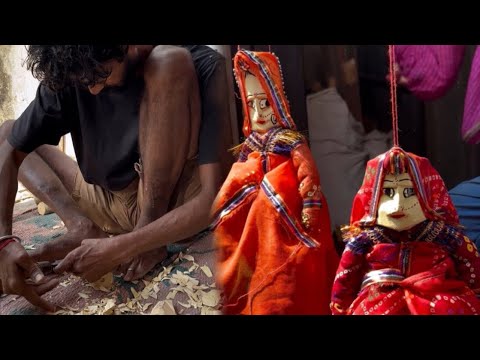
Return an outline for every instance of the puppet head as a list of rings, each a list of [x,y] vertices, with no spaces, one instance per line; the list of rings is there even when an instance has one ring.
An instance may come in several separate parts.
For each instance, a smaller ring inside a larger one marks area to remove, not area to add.
[[[267,52],[255,52],[243,50],[239,50],[234,58],[234,72],[241,96],[244,116],[243,134],[248,137],[252,131],[264,133],[275,127],[281,127],[295,130],[295,125],[290,114],[288,102],[284,92],[281,68],[277,57],[271,53]]]
[[[399,231],[407,230],[427,219],[432,220],[442,220],[451,225],[458,225],[458,216],[443,180],[427,159],[404,151],[400,148],[396,147],[368,162],[363,183],[354,200],[350,221],[352,225],[369,226],[376,224]]]

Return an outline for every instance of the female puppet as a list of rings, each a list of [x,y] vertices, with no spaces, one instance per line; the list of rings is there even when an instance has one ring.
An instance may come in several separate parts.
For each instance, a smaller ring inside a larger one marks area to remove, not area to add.
[[[277,58],[270,52],[253,52],[241,50],[234,57],[234,69],[243,104],[245,142],[237,148],[238,157],[219,193],[213,207],[215,235],[219,250],[218,281],[225,293],[224,312],[229,314],[329,314],[329,296],[338,258],[334,250],[327,204],[321,191],[318,173],[305,139],[295,128],[284,92],[280,65]]]
[[[462,232],[455,209],[442,179],[427,159],[405,152],[401,148],[395,147],[368,163],[363,184],[354,200],[351,216],[351,225],[345,232],[346,247],[341,259],[333,287],[331,307],[333,314],[413,314],[417,315],[438,314],[476,314],[480,312],[480,304],[475,295],[480,291],[480,259],[476,247]]]

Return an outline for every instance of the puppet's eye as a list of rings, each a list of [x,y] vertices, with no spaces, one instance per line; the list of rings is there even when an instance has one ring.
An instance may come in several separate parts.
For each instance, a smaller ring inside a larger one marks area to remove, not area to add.
[[[384,188],[383,191],[383,193],[387,196],[391,198],[393,198],[395,194],[395,190],[392,188]]]
[[[268,99],[264,99],[260,100],[260,108],[262,109],[266,109],[264,108],[270,107],[270,103],[269,103]]]
[[[414,188],[406,188],[403,190],[403,194],[405,198],[411,197],[411,196],[415,195],[415,191]]]

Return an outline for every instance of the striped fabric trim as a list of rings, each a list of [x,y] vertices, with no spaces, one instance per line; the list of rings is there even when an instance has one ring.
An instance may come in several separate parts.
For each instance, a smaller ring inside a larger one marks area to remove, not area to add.
[[[368,272],[365,276],[362,283],[361,290],[371,285],[379,283],[389,283],[393,284],[402,282],[405,278],[400,270],[392,268],[385,268],[387,269],[376,270]]]
[[[369,208],[369,212],[359,222],[364,225],[371,225],[375,221],[376,217],[376,205],[378,202],[379,197],[383,189],[383,185],[382,187],[378,186],[383,173],[383,163],[385,159],[385,155],[384,153],[381,159],[380,159],[378,164],[374,182],[372,189],[373,193],[372,194],[372,200]]]
[[[272,186],[266,178],[264,178],[261,184],[261,188],[262,188],[273,205],[278,212],[281,216],[287,226],[292,232],[296,238],[303,242],[307,247],[312,248],[318,247],[321,245],[312,238],[303,232],[301,226],[297,220],[290,214],[283,200],[280,195],[276,193]]]
[[[235,194],[225,205],[222,210],[221,208],[214,217],[214,219],[209,228],[209,230],[214,230],[224,216],[228,215],[232,211],[241,204],[244,199],[259,188],[256,184],[249,184],[251,185],[246,185]]]
[[[283,106],[281,101],[280,101],[278,92],[274,83],[270,77],[266,68],[262,61],[259,60],[257,56],[252,53],[248,51],[243,51],[259,68],[263,76],[266,81],[269,88],[269,92],[273,95],[274,102],[275,100],[276,107],[279,111],[281,116],[281,121],[285,127],[293,129],[295,128],[295,124],[290,122],[287,115],[288,113]]]
[[[409,162],[411,171],[412,171],[414,177],[414,181],[417,185],[419,193],[422,198],[423,202],[428,207],[428,203],[425,190],[422,181],[421,182],[420,172],[417,165],[415,161],[409,157],[408,158]]]
[[[254,132],[246,139],[245,143],[254,151],[259,151],[263,150],[264,146],[264,145],[261,138],[260,137],[256,132]]]
[[[272,153],[275,147],[268,144],[276,142],[271,140],[275,140],[275,136],[286,130],[280,127],[279,127],[272,129],[268,132],[266,138],[256,132],[252,132],[246,139],[243,144],[241,152],[238,159],[241,163],[247,160],[248,156],[251,152],[262,152],[269,151],[269,148],[272,147]]]
[[[409,273],[410,265],[411,254],[411,250],[409,247],[405,247],[401,249],[400,254],[400,259],[402,268],[402,272],[403,274],[407,274]]]
[[[424,205],[427,211],[431,213],[435,216],[440,218],[444,218],[444,213],[440,211],[437,211],[430,206],[427,197],[426,191],[420,175],[420,172],[417,164],[415,160],[408,157],[410,165],[411,171],[412,172],[414,177],[413,181],[417,186],[418,191]]]
[[[376,216],[376,208],[380,195],[383,190],[383,186],[380,186],[380,180],[383,176],[383,163],[385,159],[385,157],[383,157],[379,162],[375,176],[375,178],[373,188],[372,201],[370,205],[369,214],[369,215],[373,220]]]
[[[303,203],[303,207],[306,208],[317,207],[322,208],[323,205],[321,200],[304,200]]]

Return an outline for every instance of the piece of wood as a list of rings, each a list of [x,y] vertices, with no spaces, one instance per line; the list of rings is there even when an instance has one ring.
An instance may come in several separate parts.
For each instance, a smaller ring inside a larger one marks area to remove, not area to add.
[[[40,202],[37,207],[38,213],[41,215],[47,215],[53,213],[53,209],[52,211],[48,206],[48,205],[43,202]]]
[[[59,142],[58,147],[59,148],[61,152],[65,153],[65,136],[62,136]]]

